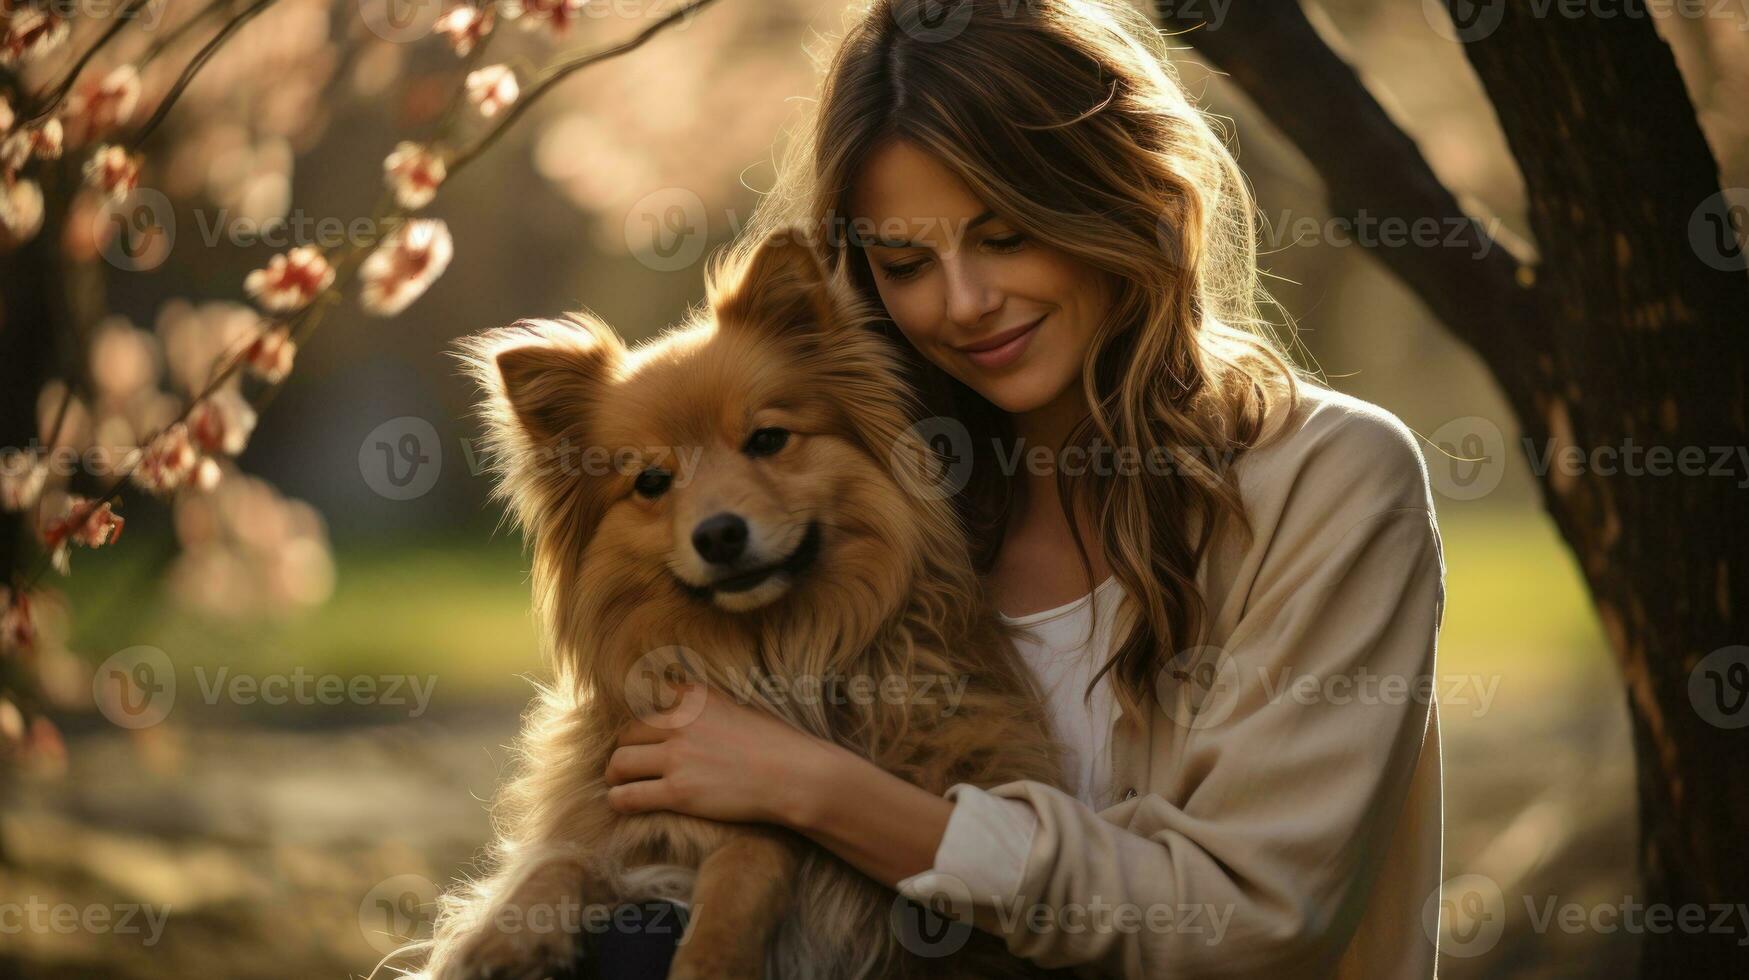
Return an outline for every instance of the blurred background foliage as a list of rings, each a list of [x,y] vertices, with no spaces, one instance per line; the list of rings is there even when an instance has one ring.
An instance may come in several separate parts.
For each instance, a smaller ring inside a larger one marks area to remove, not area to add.
[[[444,352],[454,337],[524,317],[589,306],[631,339],[654,333],[702,297],[700,260],[672,269],[652,253],[649,216],[697,197],[684,231],[706,249],[731,238],[772,176],[772,150],[815,89],[810,59],[847,16],[843,0],[726,0],[632,54],[569,79],[428,208],[454,231],[456,256],[447,273],[401,317],[380,321],[342,304],[300,353],[294,378],[263,415],[240,466],[267,482],[236,508],[308,505],[326,552],[293,564],[188,561],[189,520],[141,498],[127,504],[128,534],[120,546],[75,556],[66,624],[47,626],[70,656],[45,662],[45,681],[76,698],[97,662],[136,644],[162,648],[178,667],[178,704],[165,724],[126,734],[89,709],[66,711],[67,772],[21,772],[0,801],[1,892],[77,902],[167,902],[174,915],[156,947],[122,936],[22,935],[0,946],[0,963],[26,976],[338,976],[369,972],[383,930],[417,930],[417,916],[376,918],[370,896],[401,875],[441,884],[460,871],[487,834],[485,811],[540,658],[527,604],[524,558],[471,459],[471,393]],[[1505,479],[1480,500],[1438,499],[1448,578],[1438,665],[1449,689],[1472,697],[1444,705],[1447,876],[1482,872],[1509,886],[1506,936],[1485,955],[1442,962],[1446,977],[1612,976],[1631,971],[1632,935],[1530,930],[1518,895],[1610,903],[1636,891],[1631,753],[1620,686],[1573,562],[1542,514],[1522,453],[1509,452]],[[439,38],[394,43],[366,36],[353,1],[282,0],[239,34],[173,115],[175,153],[149,162],[144,181],[177,201],[178,236],[166,262],[148,273],[108,272],[99,284],[109,311],[145,328],[208,301],[241,302],[241,279],[279,249],[206,242],[201,230],[235,218],[365,216],[381,190],[381,159],[402,139],[430,129],[459,68]],[[1388,407],[1423,436],[1462,416],[1491,419],[1516,443],[1510,416],[1481,367],[1359,248],[1294,230],[1325,219],[1317,178],[1231,86],[1199,64],[1187,43],[1179,68],[1186,87],[1228,122],[1268,225],[1264,263],[1307,356],[1338,388]],[[1522,231],[1522,188],[1460,49],[1430,30],[1420,3],[1335,0],[1319,6],[1331,34],[1461,198]],[[1744,22],[1667,17],[1658,26],[1677,52],[1728,187],[1749,184],[1748,52]],[[434,677],[429,711],[379,704],[282,706],[206,703],[191,671]],[[438,432],[440,478],[416,500],[390,500],[372,490],[360,465],[373,429],[411,416]],[[632,32],[636,18],[583,18],[564,39],[503,31],[491,60],[531,65]]]

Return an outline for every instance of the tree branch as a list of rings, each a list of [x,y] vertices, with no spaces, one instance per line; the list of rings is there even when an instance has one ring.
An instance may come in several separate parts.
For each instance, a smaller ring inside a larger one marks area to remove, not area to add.
[[[98,38],[72,65],[62,83],[49,92],[24,122],[34,122],[51,114],[71,91],[83,70],[96,55],[104,47],[126,27],[140,8],[144,7],[151,0],[130,0],[115,15],[110,24]]]
[[[1323,180],[1332,214],[1425,223],[1430,219],[1459,233],[1449,247],[1374,248],[1371,253],[1415,292],[1435,316],[1490,362],[1520,356],[1535,319],[1530,293],[1519,281],[1521,260],[1507,248],[1516,244],[1492,239],[1482,225],[1466,213],[1431,169],[1418,147],[1364,86],[1356,71],[1332,50],[1295,0],[1257,0],[1234,4],[1216,26],[1182,14],[1177,4],[1162,0],[1156,5],[1164,27],[1175,30],[1215,67],[1227,74],[1304,155]]]
[[[244,25],[272,4],[276,0],[258,0],[254,4],[240,12],[222,27],[192,59],[160,102],[152,115],[135,134],[130,144],[130,149],[137,151],[166,116],[195,76],[219,48]]]
[[[715,0],[692,0],[659,19],[626,41],[557,65],[547,71],[514,103],[508,108],[497,124],[472,146],[447,162],[448,173],[452,175],[495,143],[530,106],[571,74],[597,63],[626,53],[641,46],[670,24],[691,15]]]

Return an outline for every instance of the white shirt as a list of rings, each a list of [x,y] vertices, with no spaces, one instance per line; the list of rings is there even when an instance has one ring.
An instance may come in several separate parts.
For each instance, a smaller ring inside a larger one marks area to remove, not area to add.
[[[1031,670],[1045,698],[1052,731],[1065,750],[1064,769],[1067,790],[1084,805],[1096,811],[1115,805],[1111,735],[1118,712],[1107,674],[1101,678],[1090,699],[1083,699],[1090,678],[1113,653],[1113,627],[1118,606],[1127,592],[1113,575],[1091,593],[1058,607],[1019,617],[998,615],[1003,622],[1025,628],[1014,645]],[[1009,895],[1018,889],[1039,823],[1033,810],[1022,803],[993,796],[969,784],[959,784],[946,795],[956,803],[932,868],[896,883],[897,891],[915,896],[925,892],[942,876],[963,883],[973,894]]]
[[[1091,593],[1057,607],[1019,617],[1001,616],[1003,622],[1026,629],[1014,645],[1033,672],[1047,703],[1053,732],[1066,750],[1065,767],[1066,789],[1092,809],[1102,809],[1119,801],[1112,797],[1113,775],[1110,736],[1117,709],[1108,674],[1101,676],[1090,700],[1085,697],[1089,681],[1113,653],[1112,627],[1115,609],[1126,591],[1113,575]]]

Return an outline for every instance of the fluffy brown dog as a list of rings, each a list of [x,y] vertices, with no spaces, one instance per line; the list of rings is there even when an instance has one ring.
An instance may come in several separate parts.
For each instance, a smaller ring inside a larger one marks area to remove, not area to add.
[[[444,903],[427,968],[434,979],[546,977],[574,959],[578,929],[553,910],[602,909],[633,898],[691,895],[693,915],[670,976],[702,980],[809,977],[1016,976],[1027,969],[981,931],[951,957],[916,956],[890,926],[895,894],[791,831],[658,813],[623,816],[607,806],[603,774],[621,726],[659,702],[675,680],[699,680],[715,696],[740,696],[805,731],[848,747],[936,794],[958,781],[987,786],[1023,778],[1058,783],[1058,756],[1036,688],[984,597],[950,504],[929,482],[939,463],[908,430],[916,410],[889,342],[870,329],[871,313],[798,236],[786,232],[712,266],[707,305],[687,322],[632,350],[597,320],[526,321],[465,340],[460,357],[485,393],[484,417],[498,488],[532,548],[534,603],[551,648],[552,681],[529,710],[519,749],[523,768],[500,798],[492,876]],[[796,697],[847,678],[896,679],[907,697]],[[929,697],[917,678],[935,679]]]

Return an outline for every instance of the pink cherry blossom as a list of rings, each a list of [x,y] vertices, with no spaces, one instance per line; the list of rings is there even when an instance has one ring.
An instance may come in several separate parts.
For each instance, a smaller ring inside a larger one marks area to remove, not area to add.
[[[22,714],[14,703],[8,698],[0,697],[0,758],[22,744],[25,734],[25,724]]]
[[[469,99],[484,117],[491,117],[514,102],[518,98],[520,91],[515,72],[508,65],[498,64],[485,67],[470,73],[465,82]]]
[[[83,123],[87,138],[105,133],[127,123],[138,106],[141,92],[141,84],[138,72],[132,64],[122,64],[102,78],[85,86],[69,100],[68,114]]]
[[[62,155],[64,141],[62,125],[58,118],[51,118],[40,125],[21,128],[10,133],[0,144],[0,163],[7,171],[15,171],[24,166],[32,156],[41,159],[57,159]]]
[[[250,272],[245,280],[245,289],[264,309],[276,312],[291,312],[305,307],[332,284],[336,273],[319,249],[311,245],[303,245],[271,258],[267,267]]]
[[[442,220],[427,219],[407,221],[385,239],[360,267],[362,283],[361,303],[367,311],[378,316],[392,316],[402,311],[423,293],[447,267],[453,254],[453,241],[446,224]]]
[[[12,67],[38,58],[52,51],[66,41],[71,29],[66,18],[34,6],[20,6],[11,10],[11,19],[0,36],[0,66]]]
[[[222,477],[223,471],[217,460],[209,456],[202,458],[198,466],[192,482],[196,489],[204,493],[209,493],[217,487]]]
[[[47,717],[39,714],[30,720],[24,744],[24,751],[34,767],[43,773],[57,777],[65,774],[67,762],[67,751],[63,737],[57,726]]]
[[[404,141],[384,161],[385,182],[394,193],[397,201],[404,209],[417,210],[431,201],[447,174],[446,166],[441,156],[420,144]]]
[[[112,543],[119,537],[125,521],[115,514],[109,501],[99,503],[81,496],[69,495],[64,497],[52,517],[46,517],[40,527],[43,546],[49,550],[53,566],[65,575],[69,566],[68,553],[74,544],[94,549]]]
[[[0,455],[0,510],[8,512],[18,512],[33,506],[40,494],[48,472],[47,466],[37,453],[10,452]]]
[[[40,186],[33,180],[19,179],[9,182],[0,193],[0,227],[15,243],[23,243],[34,237],[41,228],[44,214],[44,200]]]
[[[193,475],[199,463],[199,453],[191,441],[186,423],[177,422],[158,435],[143,451],[130,476],[134,483],[148,492],[163,495],[174,491]]]
[[[270,384],[277,384],[287,376],[292,368],[297,348],[290,336],[290,327],[281,325],[261,332],[243,353],[243,363],[251,374]]]
[[[221,453],[234,456],[242,452],[257,422],[257,414],[252,406],[233,388],[226,387],[199,402],[190,410],[186,424],[191,440],[197,448],[208,453]]]
[[[491,30],[495,19],[493,7],[490,3],[480,6],[465,3],[451,9],[441,16],[434,28],[435,32],[445,35],[457,55],[466,56]]]
[[[588,0],[520,0],[519,23],[524,30],[533,30],[545,25],[555,37],[564,37],[581,17],[583,8],[587,6]]]
[[[6,586],[0,586],[0,656],[15,654],[29,650],[35,641],[35,626],[31,612],[29,592],[21,591],[15,593]]]
[[[140,161],[137,156],[131,155],[121,146],[116,144],[105,144],[99,148],[85,167],[85,175],[88,183],[103,192],[110,201],[121,201],[138,185]]]

